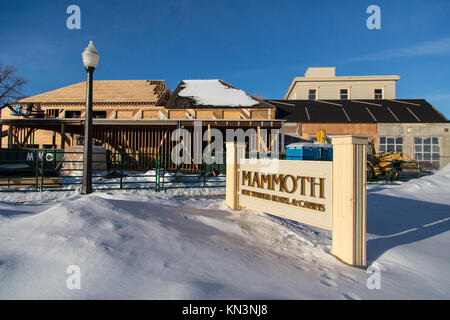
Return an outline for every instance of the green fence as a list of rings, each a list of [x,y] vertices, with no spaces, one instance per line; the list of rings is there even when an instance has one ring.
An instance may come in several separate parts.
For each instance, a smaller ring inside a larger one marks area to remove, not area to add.
[[[221,159],[216,163],[205,162],[198,164],[189,164],[177,165],[171,161],[171,155],[160,155],[149,153],[124,153],[98,152],[94,150],[92,163],[93,171],[92,185],[94,190],[145,189],[149,190],[160,191],[177,188],[212,188],[225,187],[226,182],[225,171],[225,153],[212,155],[212,159]],[[80,189],[82,182],[83,166],[83,152],[66,152],[62,150],[50,149],[46,150],[42,149],[0,149],[0,192],[23,191],[68,191]]]
[[[205,161],[199,164],[188,164],[178,165],[174,164],[169,154],[160,155],[149,153],[125,153],[97,152],[94,148],[92,165],[94,170],[92,182],[94,190],[147,189],[147,190],[162,191],[178,188],[217,188],[226,186],[226,156],[225,152],[216,153],[204,159]],[[25,191],[69,191],[81,188],[83,171],[82,166],[83,152],[67,152],[57,149],[0,149],[0,192]],[[265,155],[252,153],[247,153],[245,158],[269,158],[270,154]],[[400,181],[407,181],[416,176],[402,176]],[[276,158],[285,159],[285,154],[279,154]],[[368,183],[380,183],[384,181],[368,181]]]

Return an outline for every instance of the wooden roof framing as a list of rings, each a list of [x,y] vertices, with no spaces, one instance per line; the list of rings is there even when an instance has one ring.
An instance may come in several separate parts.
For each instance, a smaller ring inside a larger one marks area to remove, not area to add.
[[[161,106],[165,104],[170,95],[170,91],[164,80],[94,80],[93,85],[93,102],[94,106],[111,105],[115,107],[135,105],[150,105]],[[86,82],[82,82],[19,100],[17,103],[22,104],[32,103],[39,104],[43,106],[61,106],[65,104],[76,105],[85,103],[86,95]]]

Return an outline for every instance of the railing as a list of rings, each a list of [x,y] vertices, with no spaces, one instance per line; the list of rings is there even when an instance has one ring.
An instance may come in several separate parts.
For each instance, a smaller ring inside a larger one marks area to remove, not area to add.
[[[94,151],[92,165],[93,169],[92,182],[93,190],[145,189],[149,190],[160,191],[177,188],[216,188],[225,187],[226,182],[225,171],[225,154],[212,155],[216,158],[222,157],[221,162],[209,164],[204,162],[197,164],[177,165],[171,161],[170,155],[160,155],[149,153],[123,153],[99,152]],[[52,150],[32,149],[24,150],[0,149],[0,192],[17,191],[71,191],[79,189],[82,183],[83,168],[83,152],[66,152],[62,150],[50,149]]]
[[[226,152],[218,152],[208,157],[198,164],[193,163],[178,165],[173,162],[170,154],[136,153],[113,153],[108,151],[96,152],[94,148],[92,165],[93,169],[92,183],[95,190],[144,189],[158,191],[164,191],[177,188],[224,188],[226,184]],[[83,152],[69,152],[57,149],[0,149],[0,192],[21,191],[73,191],[81,188],[83,171]],[[402,172],[398,180],[402,182],[428,174],[420,169],[411,173]],[[247,153],[246,158],[269,158],[270,154]],[[368,179],[368,183],[391,183],[388,178],[374,180]],[[280,159],[285,159],[285,153],[275,156]]]

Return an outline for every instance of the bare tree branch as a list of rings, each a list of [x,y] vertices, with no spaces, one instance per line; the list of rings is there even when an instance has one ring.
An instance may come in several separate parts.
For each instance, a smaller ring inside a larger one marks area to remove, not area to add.
[[[23,98],[24,96],[22,92],[22,88],[26,81],[25,79],[16,75],[16,69],[13,67],[3,65],[0,61],[0,104],[2,104]]]

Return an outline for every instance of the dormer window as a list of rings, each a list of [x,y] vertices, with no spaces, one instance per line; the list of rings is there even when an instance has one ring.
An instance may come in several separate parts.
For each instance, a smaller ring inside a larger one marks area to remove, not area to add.
[[[383,89],[374,89],[374,99],[379,100],[383,99]]]
[[[348,100],[348,89],[340,89],[340,99],[343,100]]]

